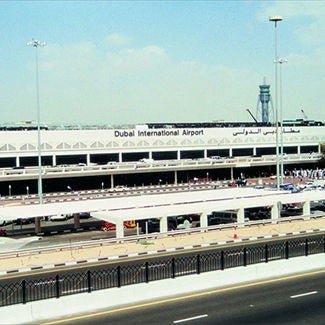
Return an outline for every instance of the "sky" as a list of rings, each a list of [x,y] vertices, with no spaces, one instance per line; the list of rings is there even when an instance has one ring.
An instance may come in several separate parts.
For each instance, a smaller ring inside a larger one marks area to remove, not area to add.
[[[0,90],[1,124],[37,119],[37,106],[40,110],[40,119],[43,124],[98,124],[111,125],[172,122],[252,121],[247,108],[260,120],[260,106],[258,102],[259,85],[265,83],[270,85],[273,107],[278,103],[278,111],[284,119],[302,118],[302,108],[308,119],[325,120],[325,1],[176,1],[4,1],[0,2],[0,61],[1,83]],[[275,95],[275,47],[279,57],[289,61],[278,66],[278,102]],[[279,22],[275,34],[275,26],[267,17],[280,14],[284,20]],[[33,39],[47,43],[44,47],[33,48],[26,44]]]

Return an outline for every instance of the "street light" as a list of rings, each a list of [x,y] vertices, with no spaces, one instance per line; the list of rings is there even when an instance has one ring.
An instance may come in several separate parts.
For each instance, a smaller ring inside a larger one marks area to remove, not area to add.
[[[281,178],[281,184],[283,184],[284,180],[284,165],[283,158],[284,160],[283,154],[284,156],[283,143],[283,116],[282,97],[282,64],[288,62],[288,60],[284,58],[280,58],[279,57],[278,62],[280,65],[280,73],[279,77],[280,81],[280,118],[281,132],[280,130],[281,138],[281,174],[280,172]]]
[[[33,46],[35,49],[36,75],[36,90],[37,112],[37,135],[38,139],[37,143],[38,151],[38,189],[39,203],[41,204],[43,203],[42,182],[42,177],[41,150],[41,145],[40,124],[40,111],[39,90],[39,83],[38,62],[38,47],[47,45],[43,42],[41,42],[37,40],[32,39],[32,41],[28,42],[27,45],[29,46]]]
[[[277,82],[278,76],[278,64],[277,43],[277,23],[283,20],[284,19],[280,16],[273,16],[269,17],[269,22],[274,22],[275,30],[275,37],[274,35],[275,43],[275,55],[274,59],[275,67],[275,100],[276,130],[276,180],[277,190],[281,189],[280,188],[279,169],[280,169],[279,162],[279,124],[278,103],[278,86]]]

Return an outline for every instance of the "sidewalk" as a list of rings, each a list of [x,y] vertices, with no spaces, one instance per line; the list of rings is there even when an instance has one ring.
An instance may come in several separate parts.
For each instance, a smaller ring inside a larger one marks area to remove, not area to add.
[[[109,244],[85,249],[81,248],[75,249],[71,248],[63,251],[49,252],[27,256],[8,258],[2,259],[0,254],[0,275],[17,272],[31,271],[36,268],[53,268],[61,266],[95,262],[99,260],[114,259],[121,257],[134,256],[149,254],[153,254],[165,251],[172,251],[196,247],[203,247],[212,243],[217,244],[224,244],[229,242],[253,240],[259,238],[268,238],[298,233],[311,232],[317,230],[325,231],[325,217],[318,219],[295,221],[277,224],[271,224],[229,229],[225,230],[215,230],[207,232],[197,232],[186,235],[177,235],[164,238],[150,239],[136,243],[131,242],[129,243]]]

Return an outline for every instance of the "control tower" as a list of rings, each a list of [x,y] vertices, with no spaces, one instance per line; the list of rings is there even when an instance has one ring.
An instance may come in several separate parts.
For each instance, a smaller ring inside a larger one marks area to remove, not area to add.
[[[256,115],[258,120],[264,122],[271,122],[271,118],[272,120],[274,115],[273,109],[273,105],[270,92],[270,85],[266,85],[264,79],[264,84],[259,86],[260,90],[257,103]],[[270,102],[272,108],[268,107]]]

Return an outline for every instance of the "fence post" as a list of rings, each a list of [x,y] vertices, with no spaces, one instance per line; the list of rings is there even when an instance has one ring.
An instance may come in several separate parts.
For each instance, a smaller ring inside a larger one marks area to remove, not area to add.
[[[268,246],[269,245],[265,244],[265,263],[268,263]]]
[[[119,266],[117,266],[117,287],[120,288],[121,286],[121,267]]]
[[[220,269],[223,270],[224,270],[225,261],[223,260],[225,259],[224,255],[224,251],[222,249],[220,257]]]
[[[197,254],[197,274],[200,274],[201,272],[201,267],[200,254]]]
[[[23,280],[22,283],[22,298],[23,304],[26,304],[26,280]]]
[[[55,278],[56,292],[56,298],[60,298],[60,288],[59,275],[57,274]]]
[[[172,278],[175,278],[175,272],[176,274],[175,269],[175,258],[172,258]]]
[[[306,238],[305,241],[305,256],[308,256],[309,252],[308,242],[308,238]]]
[[[149,264],[147,261],[145,264],[145,282],[148,283],[149,281]]]
[[[243,252],[243,264],[246,268],[247,264],[247,251],[246,247],[244,247]]]
[[[91,272],[89,269],[87,272],[87,281],[88,289],[88,293],[91,293],[91,284],[92,286],[91,279]]]
[[[287,240],[285,243],[285,258],[288,259],[289,259],[289,243]]]

